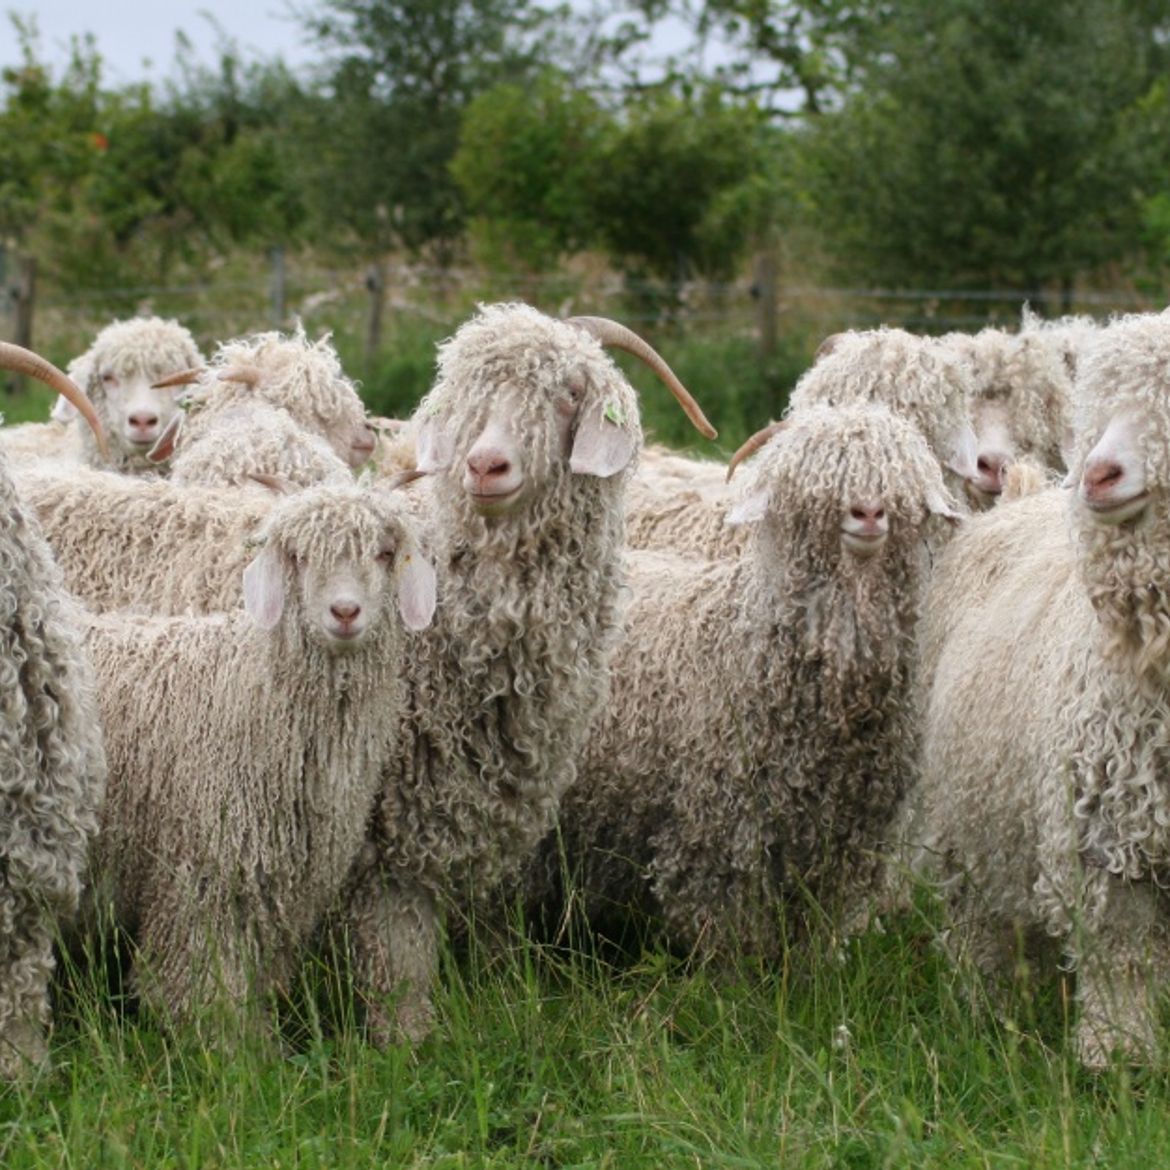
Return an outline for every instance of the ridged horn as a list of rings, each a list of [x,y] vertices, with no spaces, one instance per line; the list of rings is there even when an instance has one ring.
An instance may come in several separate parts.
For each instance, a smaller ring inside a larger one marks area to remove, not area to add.
[[[567,323],[576,325],[585,329],[604,345],[610,345],[623,350],[639,358],[652,369],[670,390],[696,429],[708,439],[717,438],[717,431],[708,420],[697,402],[686,389],[663,358],[641,337],[625,326],[608,318],[592,316],[574,316],[566,319]]]
[[[152,388],[168,388],[178,386],[196,384],[204,373],[204,367],[193,367],[188,369],[180,370],[165,376],[151,384]]]
[[[109,451],[103,429],[90,400],[65,373],[36,353],[12,343],[0,342],[0,367],[32,377],[50,386],[75,407],[91,428],[103,458],[109,460]]]
[[[747,439],[734,454],[729,463],[725,481],[729,482],[737,466],[756,452],[762,447],[777,433],[789,425],[789,420],[781,420],[770,424]]]
[[[224,382],[238,382],[253,388],[259,384],[263,377],[263,373],[260,368],[253,365],[238,365],[225,368],[217,374],[218,380]]]

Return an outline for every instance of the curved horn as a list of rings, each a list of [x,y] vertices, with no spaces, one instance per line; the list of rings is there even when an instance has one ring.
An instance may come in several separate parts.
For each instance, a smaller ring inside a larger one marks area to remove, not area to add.
[[[165,376],[152,383],[150,387],[159,389],[198,383],[204,372],[204,367],[193,367],[188,369],[180,370]]]
[[[769,441],[775,434],[789,426],[789,420],[781,420],[770,424],[747,439],[733,455],[729,463],[725,481],[729,482],[735,470],[740,463],[755,453]]]
[[[826,356],[833,352],[846,335],[844,333],[838,332],[824,338],[820,343],[815,353],[813,360],[814,365]]]
[[[226,382],[238,382],[253,388],[259,384],[263,377],[263,373],[260,368],[252,365],[239,365],[225,368],[217,374],[218,380]]]
[[[395,490],[410,484],[427,475],[427,472],[416,469],[408,469],[397,473],[385,481],[382,486],[388,490]]]
[[[109,460],[109,451],[101,424],[91,402],[69,377],[51,363],[34,352],[12,343],[0,342],[0,367],[30,376],[50,386],[75,407],[92,429],[103,458]]]
[[[591,333],[599,342],[619,348],[639,358],[652,369],[671,391],[691,422],[700,433],[711,440],[717,437],[717,431],[707,419],[698,403],[690,394],[665,361],[645,340],[623,325],[608,318],[589,316],[576,316],[565,319],[567,323],[579,326]]]

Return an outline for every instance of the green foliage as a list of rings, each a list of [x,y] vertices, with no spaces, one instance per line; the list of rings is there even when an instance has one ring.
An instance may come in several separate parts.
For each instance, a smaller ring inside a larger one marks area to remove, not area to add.
[[[43,215],[70,209],[72,188],[87,175],[102,144],[98,134],[103,97],[100,87],[100,60],[91,41],[74,41],[69,63],[59,84],[55,84],[47,69],[36,60],[34,31],[12,16],[22,58],[20,68],[4,70],[0,80],[0,238],[25,239]]]
[[[552,267],[563,255],[589,247],[595,231],[589,177],[598,165],[597,151],[608,118],[596,101],[560,74],[549,71],[530,84],[503,83],[474,97],[462,119],[459,146],[450,166],[472,217],[472,234],[480,255],[497,267],[521,266],[533,270]]]
[[[1125,254],[1138,238],[1142,192],[1170,166],[1170,140],[1152,143],[1132,115],[1152,83],[1158,38],[1142,7],[1131,0],[1067,0],[1059,5],[1021,0],[910,0],[891,9],[889,22],[874,41],[863,84],[838,113],[821,117],[810,129],[807,144],[815,218],[845,271],[879,283],[1038,289],[1051,284],[1068,287],[1078,273],[1090,271]]]
[[[663,385],[641,363],[622,357],[621,365],[640,395],[643,423],[649,440],[688,450],[706,457],[729,457],[748,436],[782,414],[793,386],[810,362],[819,339],[789,334],[782,337],[775,353],[767,359],[761,358],[757,341],[749,336],[692,333],[654,337],[652,342],[701,405],[720,435],[715,445],[698,435]]]
[[[522,77],[540,52],[532,36],[544,17],[522,0],[325,0],[319,12],[305,16],[306,27],[334,55],[324,84],[302,111],[301,132],[306,141],[305,172],[318,228],[323,234],[341,227],[365,255],[377,255],[399,246],[416,255],[427,249],[448,260],[463,232],[465,210],[448,167],[457,147],[461,116],[474,95],[505,77]]]
[[[590,187],[601,240],[610,257],[633,279],[649,277],[675,284],[694,277],[725,279],[735,272],[752,237],[751,218],[725,214],[729,200],[755,180],[770,144],[760,112],[750,106],[730,104],[719,88],[709,88],[697,95],[676,96],[663,92],[626,108],[623,119],[604,136]]]
[[[243,67],[230,44],[223,47],[217,69],[180,68],[178,81],[164,95],[143,84],[112,90],[101,88],[101,62],[91,42],[75,42],[71,62],[57,83],[37,61],[33,33],[19,25],[24,64],[4,77],[5,92],[0,112],[0,235],[12,236],[38,257],[43,275],[66,286],[133,286],[164,278],[177,261],[205,261],[216,247],[290,240],[303,216],[299,191],[283,145],[283,112],[295,87],[280,66]]]

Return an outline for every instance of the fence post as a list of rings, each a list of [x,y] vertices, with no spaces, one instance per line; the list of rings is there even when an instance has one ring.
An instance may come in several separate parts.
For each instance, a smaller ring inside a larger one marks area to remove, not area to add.
[[[761,357],[768,358],[774,353],[777,342],[778,265],[775,251],[769,246],[757,254],[754,263],[752,294],[756,302],[757,329]]]
[[[6,290],[12,307],[14,342],[28,349],[33,348],[33,320],[36,284],[36,260],[34,256],[18,254],[16,258],[16,272],[10,287]],[[25,377],[10,373],[6,383],[6,392],[11,396],[22,393],[25,383]]]
[[[365,282],[369,297],[365,353],[365,375],[367,379],[372,376],[376,359],[381,343],[383,313],[385,297],[386,275],[386,259],[380,259],[371,265],[367,271]]]
[[[285,252],[282,245],[274,245],[270,250],[271,270],[270,293],[270,310],[272,326],[276,329],[280,329],[285,320],[286,284]]]

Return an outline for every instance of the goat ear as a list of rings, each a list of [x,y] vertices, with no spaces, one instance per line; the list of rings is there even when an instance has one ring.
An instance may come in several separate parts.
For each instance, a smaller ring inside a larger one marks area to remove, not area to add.
[[[428,417],[419,426],[415,440],[416,456],[415,462],[417,470],[426,473],[434,473],[445,469],[450,466],[454,453],[454,443],[449,433],[434,417]]]
[[[750,495],[737,503],[729,512],[725,520],[725,525],[736,526],[759,521],[765,516],[768,510],[769,498],[769,491],[761,490]]]
[[[959,524],[963,518],[962,514],[957,510],[948,494],[935,491],[929,491],[926,500],[927,509],[929,513],[940,517],[955,525]]]
[[[978,439],[970,422],[964,422],[949,438],[947,457],[944,462],[945,466],[966,480],[975,475],[977,469]]]
[[[186,416],[184,412],[178,411],[168,422],[146,455],[147,461],[154,464],[161,463],[172,457],[180,442],[181,434]]]
[[[245,609],[257,626],[265,630],[272,630],[280,620],[284,605],[284,574],[279,554],[273,546],[266,546],[245,569],[243,576],[243,588]]]
[[[607,478],[624,469],[632,459],[637,445],[637,438],[620,408],[612,404],[592,406],[579,422],[570,457],[571,472]]]
[[[66,369],[67,374],[82,391],[89,399],[88,383],[92,367],[92,358],[87,354],[73,360]],[[58,422],[67,423],[77,417],[79,412],[64,396],[57,395],[51,410],[50,419]]]
[[[436,579],[434,569],[428,560],[415,550],[406,547],[400,554],[397,576],[399,611],[406,628],[415,631],[423,630],[431,624],[436,603]]]

